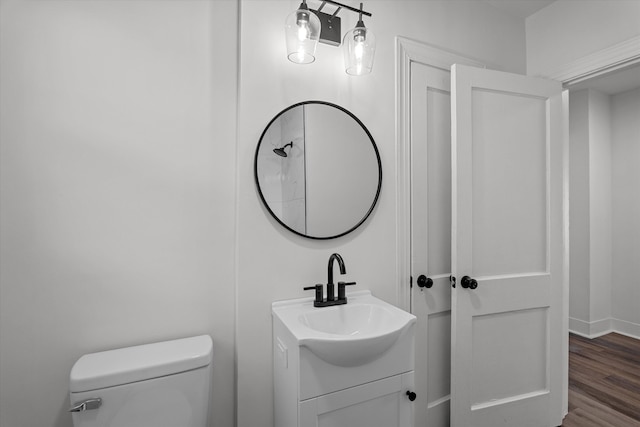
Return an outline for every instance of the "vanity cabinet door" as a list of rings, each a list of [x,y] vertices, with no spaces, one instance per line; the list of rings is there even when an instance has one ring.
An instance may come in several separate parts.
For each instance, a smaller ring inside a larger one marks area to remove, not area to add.
[[[299,402],[300,427],[413,427],[413,404],[406,393],[414,391],[414,371],[407,373],[361,385],[303,401]]]

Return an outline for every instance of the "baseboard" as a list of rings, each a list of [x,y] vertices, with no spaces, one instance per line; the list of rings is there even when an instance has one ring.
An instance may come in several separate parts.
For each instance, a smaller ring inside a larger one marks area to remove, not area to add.
[[[588,337],[589,333],[589,326],[588,322],[575,318],[569,317],[569,323],[568,328],[571,333],[585,337]]]
[[[633,338],[640,339],[640,324],[626,321],[618,319],[612,319],[612,329],[616,332],[620,334],[628,336]]]
[[[574,318],[569,318],[569,332],[591,339],[613,332],[628,336],[633,338],[640,339],[640,324],[630,322],[612,318],[603,319],[592,322],[588,322]]]
[[[574,318],[569,318],[569,332],[591,339],[604,335],[608,333],[612,332],[611,323],[610,319],[604,319],[593,322],[589,322]]]

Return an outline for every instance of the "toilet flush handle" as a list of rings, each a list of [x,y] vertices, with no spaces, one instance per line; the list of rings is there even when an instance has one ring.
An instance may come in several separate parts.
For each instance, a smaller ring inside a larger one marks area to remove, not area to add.
[[[88,410],[98,409],[102,404],[102,398],[90,398],[83,401],[77,402],[70,408],[68,412],[82,412]]]

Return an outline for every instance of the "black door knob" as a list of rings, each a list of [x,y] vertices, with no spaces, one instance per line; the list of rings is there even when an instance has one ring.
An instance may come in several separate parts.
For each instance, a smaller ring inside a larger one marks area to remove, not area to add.
[[[411,402],[415,401],[416,397],[417,397],[416,393],[411,391],[407,391],[406,394]]]
[[[468,276],[464,276],[461,280],[461,286],[466,289],[475,289],[479,286],[478,285],[477,281]]]
[[[417,283],[420,288],[426,287],[427,288],[431,288],[433,285],[433,280],[430,278],[428,278],[424,275],[420,275],[417,280]]]

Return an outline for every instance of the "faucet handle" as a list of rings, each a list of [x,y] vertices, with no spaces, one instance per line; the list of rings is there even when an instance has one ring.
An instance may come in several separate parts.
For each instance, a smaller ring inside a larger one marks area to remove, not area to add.
[[[345,304],[347,299],[346,296],[346,291],[345,287],[348,286],[356,285],[356,282],[338,282],[338,301],[344,301]]]
[[[308,287],[304,287],[303,290],[315,290],[315,296],[314,305],[317,306],[317,304],[322,303],[324,298],[323,293],[323,285],[321,284],[317,284],[314,286]]]

